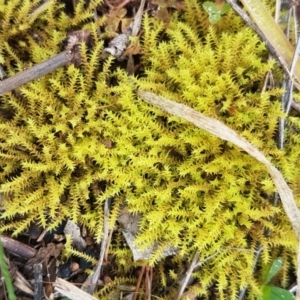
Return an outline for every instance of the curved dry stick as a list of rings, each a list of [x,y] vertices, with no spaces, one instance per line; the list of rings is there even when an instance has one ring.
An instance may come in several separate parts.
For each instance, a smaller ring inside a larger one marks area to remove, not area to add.
[[[300,213],[293,196],[292,192],[285,181],[282,175],[259,150],[244,138],[239,135],[220,121],[204,115],[187,106],[170,100],[159,96],[153,93],[139,90],[138,95],[145,101],[171,114],[182,118],[192,123],[198,127],[220,138],[231,142],[241,148],[267,167],[280,196],[286,213],[289,218],[297,238],[300,239]]]
[[[300,213],[297,205],[295,201],[291,190],[285,181],[282,174],[277,169],[259,150],[244,138],[240,136],[234,131],[221,122],[215,119],[206,116],[185,105],[181,104],[159,96],[153,93],[140,90],[138,90],[138,95],[146,102],[171,114],[182,118],[192,123],[198,127],[224,140],[231,142],[245,151],[260,162],[266,166],[280,196],[283,207],[289,219],[298,240],[297,266],[297,281],[299,287],[300,285]],[[300,300],[300,289],[298,289],[296,299]]]

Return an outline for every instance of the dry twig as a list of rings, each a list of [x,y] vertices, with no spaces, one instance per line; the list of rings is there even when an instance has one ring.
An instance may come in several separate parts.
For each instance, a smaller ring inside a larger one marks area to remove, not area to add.
[[[12,77],[6,79],[0,83],[0,95],[13,90],[24,84],[47,74],[62,66],[63,66],[71,62],[73,57],[71,50],[66,50],[49,59],[19,73]]]
[[[153,93],[140,90],[139,89],[138,94],[144,101],[169,113],[184,119],[192,123],[198,127],[224,140],[229,141],[245,151],[257,160],[265,165],[276,187],[281,199],[283,207],[290,221],[297,238],[300,242],[300,213],[291,190],[284,179],[283,175],[278,170],[265,156],[265,155],[249,142],[234,131],[221,122],[215,119],[206,116],[185,105],[181,104],[159,96]],[[298,247],[297,260],[298,264],[297,275],[298,280],[300,280],[300,268],[299,264],[300,260],[300,244],[298,241]],[[297,299],[300,299],[300,295],[297,294]]]
[[[109,218],[110,202],[110,198],[105,199],[104,208],[104,216],[103,233],[103,237],[101,242],[101,246],[98,264],[97,265],[93,274],[89,276],[88,277],[83,286],[82,289],[86,291],[90,294],[92,294],[96,288],[96,284],[99,278],[102,267],[105,254],[109,238]]]
[[[60,53],[49,59],[37,64],[34,66],[17,74],[14,76],[4,80],[5,81],[0,82],[0,95],[13,90],[26,83],[43,76],[51,72],[60,67],[73,63],[77,66],[80,65],[81,61],[79,49],[78,45],[83,42],[90,43],[90,33],[86,30],[78,30],[80,31],[75,31],[68,34],[66,50]]]
[[[198,263],[199,259],[199,252],[197,251],[194,255],[194,256],[184,277],[183,280],[181,280],[178,292],[176,296],[175,300],[180,300],[183,294],[185,289],[187,286],[190,279],[192,275],[192,273]]]

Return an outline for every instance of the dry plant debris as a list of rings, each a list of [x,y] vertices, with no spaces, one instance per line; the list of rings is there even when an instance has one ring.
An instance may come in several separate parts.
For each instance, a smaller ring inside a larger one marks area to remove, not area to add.
[[[214,294],[218,287],[217,283],[205,284],[191,273],[198,271],[202,265],[220,255],[224,255],[225,251],[234,252],[235,248],[219,249],[203,259],[203,253],[195,251],[193,259],[186,257],[179,261],[177,254],[184,250],[160,240],[153,242],[142,252],[135,244],[143,244],[139,238],[142,216],[139,212],[129,213],[126,206],[115,210],[110,196],[103,201],[103,213],[97,225],[101,224],[101,231],[97,233],[97,243],[90,227],[79,225],[69,220],[50,231],[44,230],[34,219],[32,226],[36,231],[30,230],[24,235],[15,239],[2,235],[1,240],[6,250],[12,277],[19,294],[36,299],[65,296],[71,299],[120,299],[151,299],[155,292],[167,295],[167,299],[179,299],[183,297],[194,299],[205,290],[212,295],[225,299],[227,294],[220,289]],[[26,92],[21,86],[32,80],[44,80],[40,78],[51,72],[62,72],[64,67],[74,63],[73,73],[78,72],[87,65],[87,58],[97,64],[96,59],[112,61],[111,55],[115,58],[114,65],[109,63],[103,66],[103,73],[120,68],[141,77],[150,70],[148,62],[143,61],[146,40],[141,24],[143,17],[146,24],[150,25],[149,17],[159,21],[152,29],[162,33],[159,37],[162,44],[172,38],[180,38],[172,30],[171,24],[173,16],[182,12],[194,12],[203,17],[200,6],[192,11],[189,1],[165,0],[107,0],[96,4],[90,4],[86,1],[73,1],[73,7],[65,9],[71,22],[65,28],[76,27],[76,30],[68,30],[64,51],[13,76],[8,76],[1,65],[0,95],[13,91],[12,96],[24,101]],[[176,118],[172,116],[178,116],[215,135],[240,147],[265,165],[269,172],[281,197],[284,208],[296,233],[300,232],[300,218],[298,208],[291,191],[282,175],[262,152],[219,121],[205,116],[187,106],[167,99],[167,94],[173,95],[176,101],[182,100],[171,90],[167,92],[164,87],[171,81],[177,84],[176,77],[183,74],[174,74],[171,68],[167,71],[171,79],[158,89],[159,84],[148,87],[146,82],[140,83],[136,79],[128,80],[127,85],[141,85],[137,92],[141,99],[173,115],[170,117],[159,113],[157,119],[162,127],[167,123],[176,130]],[[98,196],[105,193],[109,187],[103,181],[95,180],[87,192]],[[98,143],[108,151],[114,152],[117,141],[114,136],[104,136]],[[241,108],[233,104],[227,109],[219,101],[219,109],[230,118]],[[45,1],[42,5],[35,7],[28,16],[39,16],[48,9],[49,1]],[[103,41],[103,52],[97,56],[93,56],[93,47],[100,36]],[[179,164],[184,155],[180,151],[188,152],[192,149],[185,149],[177,152],[170,148],[168,154],[173,155]],[[41,45],[45,42],[42,30],[38,30],[31,35]],[[77,14],[77,19],[82,9],[81,30],[72,24],[72,16]],[[195,44],[191,28],[182,26],[180,30]],[[220,175],[204,173],[210,183],[214,184],[220,180]],[[84,18],[85,7],[90,5],[94,10],[92,26],[90,22],[91,14]],[[118,70],[109,83],[113,88],[122,76]],[[70,137],[58,130],[55,134],[67,144]],[[86,170],[83,166],[74,169],[75,178],[81,176]],[[22,46],[23,41],[18,41],[18,31],[11,36],[10,43],[18,43]],[[143,90],[145,87],[163,93],[165,98]],[[70,120],[70,131],[75,128],[80,118]],[[123,281],[117,277],[120,268],[128,277]],[[87,79],[91,86],[95,84],[93,70]],[[157,164],[153,166],[166,174],[170,171]],[[54,78],[48,77],[54,88],[60,87]],[[26,148],[16,144],[16,150],[26,153]],[[156,62],[154,58],[151,64],[163,66],[167,61]],[[55,92],[62,98],[67,96],[62,89]],[[4,286],[0,284],[0,298],[5,296]],[[113,92],[109,91],[110,96],[118,96],[119,91],[116,87]],[[272,190],[272,184],[265,178],[266,189]],[[186,49],[177,44],[181,56]],[[85,273],[87,269],[93,269],[94,273],[89,276]],[[73,87],[85,82],[79,78]],[[250,70],[239,70],[241,77]],[[256,255],[256,244],[249,251]],[[248,227],[248,220],[242,220],[243,226]],[[201,30],[209,32],[208,23]],[[60,200],[65,201],[68,193],[67,191]],[[58,32],[53,38],[62,39]],[[88,156],[85,163],[93,164]],[[265,253],[265,261],[272,259]],[[177,266],[181,273],[177,274],[174,270]],[[150,263],[153,254],[158,256]],[[96,112],[94,116],[99,117],[101,112]],[[210,31],[212,41],[215,33]],[[290,248],[285,256],[290,257]],[[160,261],[157,267],[152,263]],[[227,145],[222,143],[224,152]],[[253,279],[252,287],[257,288]],[[55,221],[51,215],[49,222]],[[260,229],[257,219],[255,225]],[[265,196],[263,189],[260,197]],[[0,63],[5,61],[0,56]],[[277,152],[270,155],[279,156]],[[182,206],[182,217],[185,212]],[[91,296],[95,292],[98,297]],[[116,105],[113,103],[102,106]],[[247,83],[241,83],[247,88]],[[17,60],[12,63],[20,64]],[[191,74],[185,73],[186,78]],[[295,100],[293,106],[297,107]],[[97,202],[93,200],[92,206]],[[166,31],[169,35],[166,39]],[[287,265],[286,270],[291,266]]]

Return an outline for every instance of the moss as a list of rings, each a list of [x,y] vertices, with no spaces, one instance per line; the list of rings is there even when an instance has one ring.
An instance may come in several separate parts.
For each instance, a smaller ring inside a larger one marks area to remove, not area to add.
[[[125,201],[130,212],[143,214],[140,226],[141,232],[136,241],[140,248],[145,248],[157,241],[160,247],[149,263],[158,265],[161,278],[173,276],[163,274],[163,262],[158,263],[161,250],[170,243],[179,249],[174,262],[199,250],[201,262],[212,256],[194,275],[201,283],[198,293],[204,295],[214,283],[220,299],[235,299],[238,291],[249,284],[253,295],[259,290],[258,278],[253,277],[252,270],[258,245],[264,247],[260,265],[265,266],[281,248],[288,258],[292,258],[297,242],[281,207],[274,207],[271,202],[275,189],[264,167],[232,145],[208,134],[177,118],[150,107],[135,96],[136,85],[187,105],[207,115],[221,120],[256,145],[282,169],[293,187],[299,179],[299,172],[293,167],[299,156],[293,149],[299,145],[298,138],[289,132],[286,153],[277,150],[275,140],[278,118],[283,116],[278,99],[282,91],[275,89],[261,93],[266,73],[273,68],[275,62],[266,60],[266,49],[253,32],[244,26],[232,12],[214,27],[209,26],[205,13],[196,1],[186,1],[186,10],[179,15],[174,14],[168,25],[144,15],[141,59],[145,74],[139,78],[130,78],[121,70],[112,71],[112,58],[99,63],[103,44],[97,37],[95,25],[89,19],[92,15],[93,3],[83,11],[82,0],[73,19],[68,19],[59,6],[57,10],[52,3],[32,21],[25,16],[23,29],[17,28],[19,18],[29,13],[33,3],[21,6],[25,12],[18,14],[12,27],[5,35],[10,10],[18,6],[17,1],[12,1],[0,12],[5,17],[1,23],[2,50],[0,57],[9,75],[58,51],[68,29],[82,25],[91,31],[95,42],[92,50],[81,47],[83,63],[79,70],[72,66],[57,71],[21,88],[19,94],[2,95],[3,109],[13,111],[13,116],[0,115],[1,191],[5,196],[2,231],[12,229],[15,235],[26,229],[31,222],[38,222],[46,228],[53,228],[66,218],[87,226],[97,239],[101,239],[103,218],[102,203],[108,196],[113,198],[111,225],[116,221],[121,204]],[[128,251],[122,251],[116,246],[112,250],[119,261],[128,257]],[[285,275],[294,261],[286,259]],[[128,269],[120,267],[121,276],[128,276]],[[25,43],[21,51],[12,41]],[[172,288],[164,297],[169,298],[175,293]],[[294,126],[299,126],[296,120],[290,119]],[[34,33],[42,40],[34,40]]]

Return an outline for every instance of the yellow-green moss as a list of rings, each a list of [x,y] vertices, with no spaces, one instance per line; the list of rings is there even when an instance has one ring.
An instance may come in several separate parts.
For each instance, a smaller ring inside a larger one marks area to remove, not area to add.
[[[259,289],[259,279],[252,275],[255,253],[259,244],[263,247],[260,264],[263,268],[282,248],[285,258],[284,279],[289,271],[296,242],[287,218],[281,208],[272,206],[274,187],[264,167],[232,145],[208,134],[181,120],[148,106],[135,96],[136,85],[187,105],[209,116],[219,119],[248,139],[270,157],[285,173],[293,188],[299,180],[299,171],[293,166],[298,159],[299,137],[289,134],[285,153],[277,150],[275,140],[278,118],[283,116],[278,99],[281,91],[277,89],[261,92],[266,74],[275,63],[266,60],[266,49],[253,32],[231,13],[214,27],[209,26],[206,15],[198,2],[186,0],[186,11],[174,17],[167,25],[145,15],[143,25],[142,47],[143,53],[141,60],[145,75],[131,79],[121,70],[111,71],[112,60],[99,61],[103,43],[97,38],[95,25],[92,20],[93,2],[82,14],[82,6],[73,19],[67,17],[54,2],[32,21],[26,17],[35,1],[22,6],[25,13],[17,14],[16,20],[25,14],[23,29],[17,28],[18,21],[7,32],[8,4],[0,12],[5,17],[0,23],[1,61],[10,75],[59,51],[63,39],[70,27],[83,25],[90,30],[95,41],[93,49],[89,51],[82,45],[83,64],[78,70],[73,66],[59,70],[21,88],[21,95],[9,94],[1,96],[3,108],[14,112],[13,117],[0,116],[0,168],[0,191],[5,197],[2,230],[13,230],[15,234],[25,230],[32,221],[38,222],[47,228],[53,228],[66,217],[87,226],[97,239],[101,239],[103,218],[102,205],[107,196],[113,198],[111,225],[116,221],[120,205],[125,201],[129,211],[143,214],[137,243],[142,249],[158,241],[159,248],[149,263],[154,264],[159,261],[161,251],[168,243],[178,248],[178,254],[172,259],[177,262],[199,250],[201,261],[212,256],[194,275],[202,284],[197,293],[205,295],[212,284],[216,284],[216,289],[219,299],[235,299],[239,290],[249,285],[252,297]],[[159,262],[159,272],[163,283],[182,270],[182,266],[172,274],[163,274],[163,262]],[[128,250],[122,251],[113,246],[111,251],[120,262],[128,256]],[[11,41],[18,41],[18,35],[24,46],[21,50]],[[170,300],[174,295],[175,287],[163,296]],[[120,266],[121,276],[127,276],[128,268]],[[22,7],[12,0],[10,8]],[[298,127],[297,120],[291,119],[291,123]],[[35,32],[41,40],[34,40]]]

